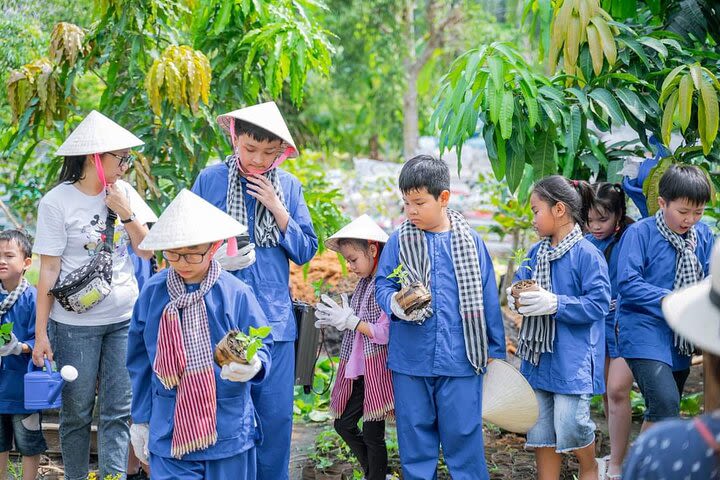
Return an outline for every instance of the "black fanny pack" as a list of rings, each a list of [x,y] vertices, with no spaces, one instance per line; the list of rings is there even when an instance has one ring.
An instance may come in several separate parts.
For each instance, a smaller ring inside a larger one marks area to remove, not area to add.
[[[98,246],[92,260],[87,264],[69,273],[63,280],[58,282],[50,292],[65,310],[76,313],[86,312],[101,302],[110,294],[113,270],[112,254],[113,248],[114,226],[117,215],[109,208],[102,241]]]

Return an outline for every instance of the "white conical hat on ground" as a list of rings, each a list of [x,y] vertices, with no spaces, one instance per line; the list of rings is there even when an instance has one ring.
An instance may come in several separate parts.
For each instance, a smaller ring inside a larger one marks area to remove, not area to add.
[[[384,244],[388,241],[388,236],[376,222],[368,215],[364,214],[354,220],[349,224],[345,226],[326,240],[325,245],[328,249],[338,252],[339,248],[338,240],[344,238],[349,238],[376,241]]]
[[[520,372],[507,362],[495,359],[488,366],[483,381],[482,418],[487,421],[505,430],[516,433],[525,433],[536,423],[539,413],[537,398],[531,386]]]
[[[217,122],[226,132],[230,133],[231,118],[242,120],[262,128],[276,135],[293,148],[294,152],[287,157],[294,158],[298,156],[298,150],[280,111],[274,101],[270,101],[236,110],[228,113],[223,114],[217,117]]]
[[[143,141],[127,130],[102,114],[94,110],[89,113],[67,138],[57,151],[55,155],[64,156],[78,156],[122,150],[143,145]]]
[[[163,250],[174,249],[215,242],[247,233],[247,227],[197,195],[184,188],[164,211],[139,246],[142,250]]]
[[[665,297],[662,303],[662,310],[668,323],[673,330],[693,343],[702,350],[720,356],[720,243],[716,243],[712,253],[711,262],[710,277],[697,284],[677,291]]]

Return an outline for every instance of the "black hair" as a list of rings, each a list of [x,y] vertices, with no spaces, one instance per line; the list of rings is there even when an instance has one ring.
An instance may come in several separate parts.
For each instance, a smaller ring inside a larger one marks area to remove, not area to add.
[[[634,222],[631,218],[627,216],[627,210],[625,193],[621,185],[617,183],[601,182],[592,185],[594,195],[589,209],[594,209],[601,213],[616,215],[618,219],[618,228],[614,235],[616,241],[611,243],[604,251],[605,258],[608,262],[612,252],[627,227]]]
[[[712,188],[707,176],[699,167],[691,165],[676,164],[670,166],[662,176],[659,183],[659,194],[667,203],[679,199],[686,199],[691,203],[698,206],[706,204],[711,200]]]
[[[363,252],[369,256],[369,249],[372,244],[375,244],[377,247],[377,253],[376,258],[379,258],[381,252],[385,244],[381,242],[372,242],[369,240],[364,239],[346,238],[340,238],[337,242],[339,247],[350,245]]]
[[[237,119],[236,118],[234,123],[235,127],[235,134],[238,136],[245,134],[259,142],[263,142],[284,141],[280,137],[269,131],[252,123]]]
[[[83,154],[78,156],[65,156],[63,161],[58,180],[58,184],[65,183],[75,183],[84,178],[83,174],[85,162],[87,157]]]
[[[450,175],[448,165],[442,160],[429,155],[421,154],[412,158],[405,163],[402,168],[399,177],[399,187],[402,193],[404,194],[414,190],[420,190],[424,188],[437,200],[443,190],[450,190]]]
[[[536,183],[533,189],[533,193],[552,207],[561,202],[565,204],[574,221],[584,229],[587,222],[587,214],[593,199],[593,194],[592,189],[586,181],[569,180],[559,175],[553,175],[545,177]]]
[[[0,231],[0,241],[15,242],[24,256],[24,258],[30,258],[32,255],[32,248],[31,241],[27,234],[21,230],[15,229]]]

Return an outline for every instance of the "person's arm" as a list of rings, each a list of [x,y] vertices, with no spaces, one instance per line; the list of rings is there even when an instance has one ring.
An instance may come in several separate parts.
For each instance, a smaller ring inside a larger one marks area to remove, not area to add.
[[[398,320],[392,313],[391,306],[392,296],[401,289],[396,279],[391,278],[387,278],[399,264],[399,248],[397,234],[390,235],[390,237],[381,254],[376,273],[375,292],[376,300],[381,308],[389,316],[391,320]]]
[[[25,338],[19,339],[21,347],[21,354],[31,353],[35,343],[35,323],[36,315],[37,291],[35,297],[28,313],[28,317],[26,317],[28,321],[27,334]]]
[[[382,312],[376,323],[372,324],[364,321],[359,322],[355,330],[369,338],[371,342],[380,345],[387,345],[389,338],[389,319],[386,313]]]
[[[50,311],[54,301],[54,299],[49,292],[55,285],[60,274],[61,268],[61,257],[57,256],[40,255],[40,270],[37,288],[36,313],[35,324],[35,344],[33,350],[33,361],[35,365],[39,367],[43,366],[45,356],[51,361],[53,360],[53,353],[50,344],[47,329]]]
[[[145,291],[136,302],[130,324],[128,334],[126,366],[129,374],[132,390],[131,415],[133,423],[141,424],[150,422],[152,402],[152,366],[143,336],[145,329],[148,310],[146,303],[151,296]]]
[[[582,263],[578,267],[581,272],[581,296],[557,295],[557,306],[556,321],[574,325],[591,324],[605,318],[609,310],[611,289],[608,275],[607,264],[599,251],[593,251],[591,255],[586,254],[578,257]]]
[[[495,277],[494,269],[491,258],[484,243],[476,235],[475,240],[478,255],[483,287],[483,311],[486,327],[486,332],[488,344],[488,358],[506,359],[506,344],[503,317],[501,312],[497,285]]]

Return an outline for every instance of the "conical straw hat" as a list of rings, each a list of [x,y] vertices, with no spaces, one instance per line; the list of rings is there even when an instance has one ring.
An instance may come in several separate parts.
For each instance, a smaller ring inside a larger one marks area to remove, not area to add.
[[[507,362],[495,359],[488,366],[483,381],[482,418],[487,421],[505,430],[516,433],[526,433],[536,422],[539,414],[538,403],[534,391],[522,374]]]
[[[339,251],[339,239],[346,238],[358,239],[376,241],[384,244],[388,241],[388,236],[370,216],[364,214],[342,228],[326,240],[325,244],[328,249],[335,251]]]
[[[210,243],[241,235],[247,232],[247,228],[236,220],[208,202],[187,189],[183,189],[161,214],[158,220],[139,246],[142,250],[168,250]]]
[[[77,156],[116,151],[139,146],[145,143],[124,128],[100,113],[93,109],[73,131],[55,153],[59,156]]]
[[[274,101],[270,101],[240,109],[221,115],[217,117],[217,122],[226,132],[230,133],[231,118],[242,120],[262,128],[276,135],[293,148],[294,152],[288,155],[289,158],[294,158],[298,156],[298,150],[280,111]]]

